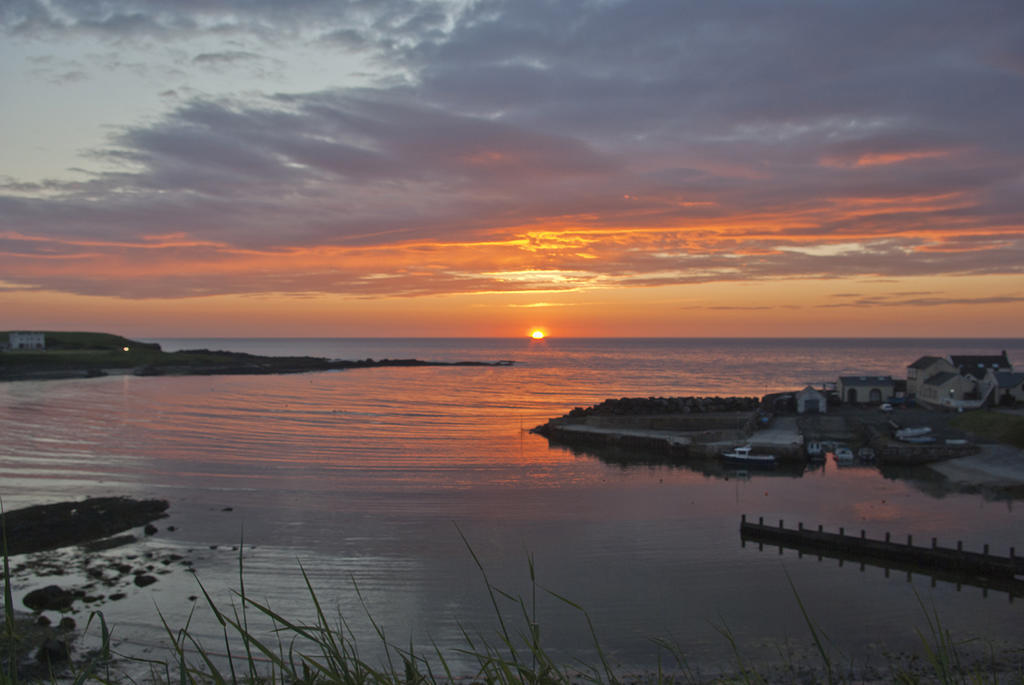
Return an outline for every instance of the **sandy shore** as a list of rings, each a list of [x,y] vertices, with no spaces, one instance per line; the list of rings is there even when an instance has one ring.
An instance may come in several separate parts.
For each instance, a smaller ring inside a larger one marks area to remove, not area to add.
[[[982,487],[1004,487],[1024,486],[1024,450],[1001,444],[982,444],[978,454],[930,464],[929,468],[939,473],[954,483]]]

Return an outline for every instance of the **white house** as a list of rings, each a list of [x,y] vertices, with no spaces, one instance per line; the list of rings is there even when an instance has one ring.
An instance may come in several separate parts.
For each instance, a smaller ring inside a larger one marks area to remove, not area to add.
[[[839,393],[843,402],[853,404],[880,404],[890,399],[894,395],[895,384],[892,376],[844,376],[839,378]]]
[[[13,350],[24,349],[42,350],[45,349],[45,334],[41,332],[9,332],[9,348]]]
[[[1024,402],[1024,373],[1019,373],[1003,372],[1001,371],[994,374],[998,385],[998,403],[1013,401],[1018,402]]]
[[[979,376],[976,370],[970,373],[950,372],[946,371],[940,372],[926,379],[919,389],[917,400],[923,404],[942,408],[959,410],[980,408],[995,399],[999,384],[995,373],[989,367]]]
[[[795,397],[798,414],[813,413],[827,413],[827,396],[809,385],[797,393]]]
[[[955,372],[956,368],[951,362],[944,358],[932,356],[923,356],[907,367],[907,398],[914,398],[920,393],[920,389],[925,380],[943,372]]]

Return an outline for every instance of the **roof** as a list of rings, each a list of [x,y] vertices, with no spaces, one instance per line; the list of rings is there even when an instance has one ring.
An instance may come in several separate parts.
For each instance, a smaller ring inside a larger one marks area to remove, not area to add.
[[[1001,372],[997,372],[994,374],[999,388],[1012,388],[1024,383],[1024,373]]]
[[[930,377],[923,382],[927,385],[941,386],[953,378],[957,377],[959,374],[952,372],[941,372]]]
[[[954,367],[963,369],[1000,368],[1012,368],[1004,350],[1000,355],[951,355],[950,359]]]
[[[921,369],[925,369],[931,366],[937,362],[946,361],[942,358],[933,356],[923,356],[908,366],[908,368]]]
[[[798,397],[812,395],[816,395],[824,398],[827,396],[823,392],[816,389],[809,385],[795,394]]]
[[[839,380],[844,387],[861,386],[873,386],[891,384],[894,382],[892,376],[841,376]]]

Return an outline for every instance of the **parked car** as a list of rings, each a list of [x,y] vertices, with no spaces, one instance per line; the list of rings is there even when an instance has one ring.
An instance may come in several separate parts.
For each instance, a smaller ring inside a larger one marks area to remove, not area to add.
[[[884,403],[880,405],[880,410],[883,412],[887,413],[891,413],[893,410],[893,405],[889,403]]]

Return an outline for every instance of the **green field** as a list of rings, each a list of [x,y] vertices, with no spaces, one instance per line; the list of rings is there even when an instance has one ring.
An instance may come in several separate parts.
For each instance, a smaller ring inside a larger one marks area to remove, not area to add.
[[[957,415],[951,421],[951,425],[974,434],[981,438],[1011,445],[1024,449],[1024,416],[992,410],[978,410]]]

